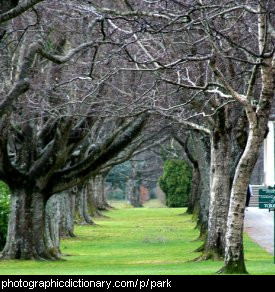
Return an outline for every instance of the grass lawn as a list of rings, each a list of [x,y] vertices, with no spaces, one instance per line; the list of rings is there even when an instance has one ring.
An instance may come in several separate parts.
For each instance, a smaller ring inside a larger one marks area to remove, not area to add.
[[[191,216],[184,214],[185,210],[180,208],[170,209],[160,207],[156,202],[152,202],[144,208],[133,209],[116,204],[117,209],[107,212],[108,218],[101,218],[96,220],[97,226],[76,226],[76,233],[77,237],[63,240],[61,248],[64,253],[71,256],[64,256],[65,261],[0,261],[0,274],[6,274],[57,275],[68,274],[73,275],[130,274],[134,275],[181,274],[187,275],[204,274],[213,274],[222,267],[222,262],[207,261],[203,262],[190,262],[200,255],[194,251],[202,243],[196,240],[199,231],[194,229],[194,224],[191,220]],[[247,268],[250,274],[275,274],[275,266],[273,262],[273,257],[245,236],[245,253]]]

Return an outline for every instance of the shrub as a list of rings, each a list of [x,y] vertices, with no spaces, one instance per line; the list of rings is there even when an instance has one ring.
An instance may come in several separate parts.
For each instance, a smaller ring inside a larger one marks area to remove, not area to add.
[[[6,240],[7,231],[8,225],[8,219],[10,207],[9,190],[6,184],[1,181],[0,182],[0,250],[2,250],[5,244]]]
[[[178,159],[169,159],[164,163],[164,167],[163,174],[159,180],[159,185],[162,190],[166,196],[166,205],[169,207],[186,207],[188,203],[188,199],[191,188],[192,171],[186,162],[182,160]]]

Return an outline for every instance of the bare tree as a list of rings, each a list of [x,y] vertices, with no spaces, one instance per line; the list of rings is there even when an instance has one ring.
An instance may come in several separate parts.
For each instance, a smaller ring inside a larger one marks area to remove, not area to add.
[[[208,239],[206,247],[209,252],[221,256],[225,254],[226,262],[225,271],[234,271],[245,272],[242,245],[243,214],[246,189],[250,176],[257,159],[259,148],[265,136],[271,101],[274,95],[274,31],[271,6],[271,1],[249,1],[244,4],[242,1],[232,1],[227,3],[210,1],[188,1],[184,4],[179,2],[167,3],[155,2],[146,7],[143,2],[138,4],[127,1],[128,5],[121,7],[98,8],[92,0],[95,9],[113,16],[117,29],[121,16],[135,23],[141,24],[141,18],[145,23],[144,38],[133,29],[138,26],[128,24],[128,33],[139,39],[132,50],[128,49],[127,53],[130,61],[135,67],[123,69],[128,70],[155,73],[159,79],[175,86],[194,92],[190,98],[173,105],[168,95],[159,94],[151,99],[155,109],[197,129],[204,130],[197,122],[187,121],[196,118],[206,118],[210,126],[207,131],[211,136],[212,153],[211,174],[211,196]],[[233,140],[236,135],[232,130],[238,122],[242,127],[241,132],[245,132],[246,124],[238,116],[242,107],[245,112],[249,125],[248,142],[241,141],[240,148],[232,167],[236,166],[239,158],[242,157],[236,170],[231,192],[230,164],[232,153],[235,153]],[[226,222],[228,210],[230,193],[231,199],[228,225]],[[259,45],[253,42],[254,38],[258,39]],[[153,33],[162,37],[150,37]],[[226,223],[227,224],[227,239],[225,240]],[[185,105],[192,105],[191,109]],[[185,36],[184,40],[180,35]]]
[[[114,165],[129,159],[142,143],[140,133],[147,121],[146,111],[154,111],[174,122],[204,132],[211,140],[210,193],[208,233],[203,258],[226,256],[223,272],[246,272],[243,255],[242,236],[246,188],[257,159],[259,149],[267,132],[267,124],[272,100],[274,96],[274,23],[271,1],[221,1],[205,0],[136,2],[128,0],[119,2],[90,0],[61,2],[54,0],[51,8],[46,0],[23,19],[19,16],[40,1],[13,2],[15,7],[8,1],[0,15],[0,21],[6,26],[1,35],[1,51],[7,58],[1,58],[1,96],[0,110],[2,138],[0,142],[0,175],[17,193],[17,199],[12,201],[14,216],[16,211],[32,204],[38,208],[42,208],[42,199],[46,200],[54,194],[68,189],[104,172]],[[104,130],[104,135],[89,148],[80,162],[73,162],[73,153],[81,148],[88,137],[93,138],[96,121],[108,124],[108,119],[116,119],[115,126]],[[29,252],[31,244],[23,248],[11,244],[15,232],[10,232],[7,248],[4,253],[7,257],[23,257],[27,254],[44,254],[39,243],[35,248],[35,253]],[[42,221],[35,226],[36,216],[25,219],[26,224],[37,229]],[[53,18],[51,10],[56,8],[57,12]],[[68,7],[74,17],[67,16]],[[53,20],[53,25],[49,27],[49,20]],[[13,23],[8,32],[9,21]],[[28,243],[32,235],[27,234]]]

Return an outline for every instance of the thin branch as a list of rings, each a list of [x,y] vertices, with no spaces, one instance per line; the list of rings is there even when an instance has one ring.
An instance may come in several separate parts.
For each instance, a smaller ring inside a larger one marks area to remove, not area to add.
[[[14,8],[0,15],[0,24],[12,19],[20,15],[26,11],[33,7],[37,4],[44,1],[45,0],[28,0],[30,1],[26,1],[21,4],[18,5]]]
[[[233,98],[242,104],[246,106],[248,103],[247,98],[244,96],[235,91],[227,81],[221,71],[217,68],[216,63],[214,59],[212,59],[209,63],[210,66],[214,74],[221,82],[225,88],[230,94]]]

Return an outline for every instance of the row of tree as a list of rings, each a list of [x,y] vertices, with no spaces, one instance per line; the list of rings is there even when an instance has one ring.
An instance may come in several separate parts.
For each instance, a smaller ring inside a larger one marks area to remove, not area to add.
[[[1,1],[0,18],[0,68],[1,72],[0,121],[1,134],[0,147],[0,178],[8,184],[11,190],[11,212],[7,244],[3,253],[4,258],[48,258],[49,253],[45,239],[45,209],[48,201],[57,193],[66,192],[73,187],[87,184],[90,179],[107,172],[115,165],[127,160],[148,147],[154,147],[158,139],[172,135],[183,146],[193,168],[193,186],[191,197],[190,211],[199,210],[202,229],[207,229],[207,237],[202,258],[219,257],[225,258],[224,272],[246,272],[242,239],[246,189],[258,155],[259,149],[268,131],[267,124],[274,94],[275,63],[274,52],[274,14],[272,1],[250,0],[245,2],[237,0],[231,1],[196,0],[180,1],[99,1],[95,0],[67,1],[10,1]]]

